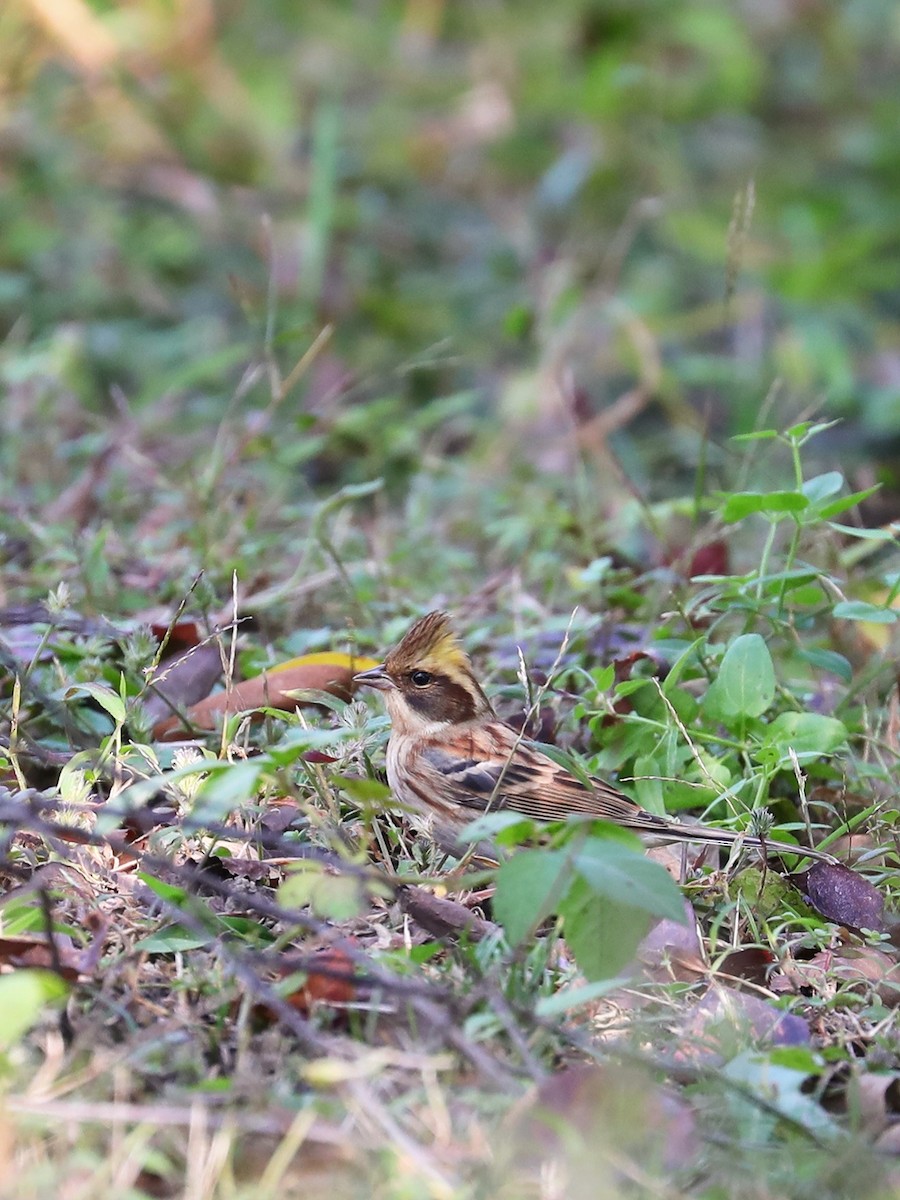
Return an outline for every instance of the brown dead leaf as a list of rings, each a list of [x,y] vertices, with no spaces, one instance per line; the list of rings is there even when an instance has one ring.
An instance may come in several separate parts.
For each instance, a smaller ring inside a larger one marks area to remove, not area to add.
[[[823,950],[816,954],[804,964],[797,964],[797,968],[803,970],[807,982],[821,995],[833,994],[837,982],[849,986],[852,991],[869,992],[873,991],[884,1004],[895,1007],[900,1001],[900,963],[895,956],[875,947],[865,946],[846,946],[837,951]]]
[[[684,901],[685,925],[666,918],[656,922],[639,946],[636,957],[644,977],[654,982],[694,982],[705,977],[709,970],[699,935],[697,919],[691,903]]]
[[[841,1062],[832,1066],[828,1072],[820,1098],[823,1108],[828,1112],[852,1123],[854,1129],[874,1139],[878,1138],[890,1128],[898,1128],[897,1122],[900,1115],[900,1073],[893,1071],[878,1072],[867,1070],[862,1062]]]
[[[204,645],[199,645],[162,662],[150,682],[150,688],[144,701],[144,709],[157,728],[169,719],[178,720],[173,709],[185,710],[205,699],[222,675],[222,657],[217,644],[209,643]]]
[[[52,945],[44,935],[4,936],[0,937],[0,971],[37,968],[55,971],[68,982],[75,982],[78,978],[93,975],[101,956],[108,929],[108,922],[98,914],[94,914],[95,919],[92,923],[93,940],[84,948],[78,948],[69,936],[55,932]]]
[[[809,1025],[802,1018],[783,1012],[758,996],[716,983],[687,1013],[678,1033],[676,1059],[680,1061],[701,1062],[723,1062],[746,1047],[748,1036],[756,1043],[779,1046],[807,1045],[810,1040]]]
[[[222,716],[268,708],[293,711],[299,703],[294,693],[304,691],[324,691],[348,701],[352,695],[354,674],[377,664],[375,660],[356,658],[340,653],[306,655],[269,669],[260,675],[236,685],[229,690],[211,696],[190,707],[187,714],[192,728],[211,731]],[[153,732],[156,738],[168,740],[182,736],[186,729],[178,717],[169,717],[157,723]]]
[[[875,887],[855,871],[839,863],[817,861],[807,870],[791,877],[810,905],[826,919],[855,930],[866,929],[880,931],[885,928],[884,899]]]
[[[305,1015],[315,1006],[341,1006],[349,1003],[358,997],[360,985],[355,978],[356,968],[346,949],[336,945],[321,947],[311,954],[285,954],[277,969],[277,979],[286,979],[295,974],[303,974],[303,982],[294,991],[282,996],[284,1002]],[[265,1003],[254,1006],[254,1016],[267,1022],[277,1022],[278,1014]],[[354,939],[347,938],[346,943],[355,944]]]
[[[432,937],[456,940],[462,936],[477,940],[498,931],[498,927],[493,923],[475,914],[465,905],[453,899],[436,896],[425,888],[409,885],[398,889],[397,896],[404,911]]]
[[[778,961],[775,954],[766,948],[757,946],[748,946],[729,953],[722,959],[717,968],[717,974],[737,980],[741,980],[762,988],[768,987],[773,967]]]
[[[262,826],[271,833],[282,834],[286,832],[294,822],[303,817],[303,811],[292,797],[287,796],[276,798],[268,801],[266,808],[260,819]]]

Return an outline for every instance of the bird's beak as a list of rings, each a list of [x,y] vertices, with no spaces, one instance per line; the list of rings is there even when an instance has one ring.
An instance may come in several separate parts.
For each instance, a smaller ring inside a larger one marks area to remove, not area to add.
[[[381,690],[388,690],[394,686],[392,681],[385,670],[384,664],[379,665],[366,671],[354,675],[353,680],[354,683],[372,687]]]

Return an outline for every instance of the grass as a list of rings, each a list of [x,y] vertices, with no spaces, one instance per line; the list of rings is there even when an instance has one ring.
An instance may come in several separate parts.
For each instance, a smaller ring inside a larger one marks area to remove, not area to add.
[[[0,1191],[28,1197],[538,1196],[880,1197],[896,1190],[896,662],[894,174],[896,24],[890,7],[740,13],[711,5],[405,6],[171,10],[144,0],[126,8],[75,4],[55,18],[27,1],[0,15],[0,323],[0,809],[2,840]],[[618,779],[646,807],[834,851],[853,874],[797,876],[802,857],[649,852],[605,830],[486,821],[502,861],[457,863],[391,805],[382,779],[386,721],[376,705],[315,690],[278,703],[269,674],[263,720],[232,714],[176,744],[159,735],[153,679],[164,651],[193,644],[192,678],[173,694],[183,710],[203,670],[226,688],[285,661],[324,651],[378,657],[417,614],[449,608],[503,717],[527,724],[572,769]]]

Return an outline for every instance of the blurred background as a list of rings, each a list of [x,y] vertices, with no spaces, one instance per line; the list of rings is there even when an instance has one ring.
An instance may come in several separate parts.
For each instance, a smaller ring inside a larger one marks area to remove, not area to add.
[[[534,546],[514,521],[528,518],[526,494],[542,496],[540,517],[559,538],[592,526],[566,493],[575,474],[604,520],[631,494],[651,503],[730,481],[728,436],[810,417],[842,419],[815,447],[858,486],[885,481],[874,520],[893,517],[900,437],[900,11],[892,0],[560,0],[552,5],[524,0],[327,0],[7,0],[0,9],[0,544],[8,567],[47,555],[46,584],[64,575],[70,557],[91,568],[100,602],[112,561],[121,604],[136,557],[168,559],[133,585],[180,588],[199,564],[259,571],[264,553],[291,553],[286,534],[338,489],[382,479],[369,501],[383,512],[404,504],[407,530],[450,511],[508,558]],[[474,500],[470,484],[504,479],[502,501]],[[76,529],[65,548],[47,530]],[[548,496],[568,496],[555,515]]]

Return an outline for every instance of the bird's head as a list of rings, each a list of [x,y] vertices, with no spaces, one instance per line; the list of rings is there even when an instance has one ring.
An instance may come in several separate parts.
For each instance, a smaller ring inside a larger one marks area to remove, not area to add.
[[[470,659],[461,646],[446,613],[431,612],[418,620],[395,647],[389,651],[382,665],[354,676],[355,681],[382,690],[395,732],[409,732],[444,725],[454,725],[493,717],[493,711],[474,675]]]

